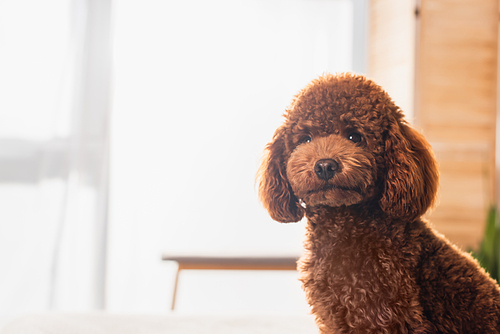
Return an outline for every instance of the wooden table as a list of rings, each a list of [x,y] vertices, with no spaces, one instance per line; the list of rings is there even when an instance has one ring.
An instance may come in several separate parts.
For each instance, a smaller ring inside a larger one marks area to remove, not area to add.
[[[168,261],[173,261],[177,263],[178,267],[176,274],[173,293],[171,309],[174,310],[175,306],[179,274],[181,270],[296,270],[298,257],[221,257],[199,256],[175,256],[163,255],[161,260]]]

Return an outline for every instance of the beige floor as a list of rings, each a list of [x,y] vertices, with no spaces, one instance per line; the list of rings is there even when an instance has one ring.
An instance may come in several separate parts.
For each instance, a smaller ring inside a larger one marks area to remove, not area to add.
[[[42,314],[24,316],[16,319],[7,324],[0,332],[0,334],[113,334],[179,334],[206,333],[229,334],[280,334],[299,334],[318,333],[313,318],[307,315],[230,315],[226,316],[218,315],[178,315],[174,314],[164,315],[120,315],[98,314]]]

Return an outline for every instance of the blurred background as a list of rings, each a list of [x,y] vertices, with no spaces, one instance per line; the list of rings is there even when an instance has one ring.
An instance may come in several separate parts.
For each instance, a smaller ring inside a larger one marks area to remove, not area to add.
[[[384,87],[416,127],[423,131],[433,146],[441,167],[440,205],[429,216],[436,228],[464,248],[477,247],[482,238],[487,208],[496,202],[496,165],[497,79],[499,2],[491,0],[218,0],[210,1],[118,0],[0,0],[0,318],[41,311],[83,312],[101,310],[125,313],[169,313],[176,270],[175,264],[161,260],[162,254],[228,256],[297,256],[301,254],[304,223],[280,224],[273,222],[258,201],[254,178],[265,146],[282,120],[281,116],[295,94],[311,80],[326,72],[354,72],[366,75]],[[263,312],[308,313],[296,271],[184,271],[178,288],[176,312]]]

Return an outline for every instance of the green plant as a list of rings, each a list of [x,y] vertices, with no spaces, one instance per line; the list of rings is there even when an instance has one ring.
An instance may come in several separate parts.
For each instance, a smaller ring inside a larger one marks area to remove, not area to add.
[[[500,282],[500,224],[497,207],[492,206],[488,212],[485,231],[483,239],[477,252],[472,251],[471,254],[478,260],[481,265],[490,275],[494,279]]]

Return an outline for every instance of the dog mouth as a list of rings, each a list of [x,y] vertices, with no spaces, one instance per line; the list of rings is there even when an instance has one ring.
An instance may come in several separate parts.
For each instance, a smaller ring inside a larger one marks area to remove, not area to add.
[[[324,183],[312,189],[307,191],[302,198],[305,205],[311,206],[324,205],[332,207],[337,207],[343,205],[350,205],[358,203],[364,199],[365,195],[360,186],[344,186],[336,184]]]
[[[314,194],[322,192],[327,192],[332,190],[351,191],[361,194],[361,189],[358,187],[347,187],[336,185],[330,184],[326,184],[322,186],[322,187],[314,189],[308,191],[307,194],[308,195]]]

